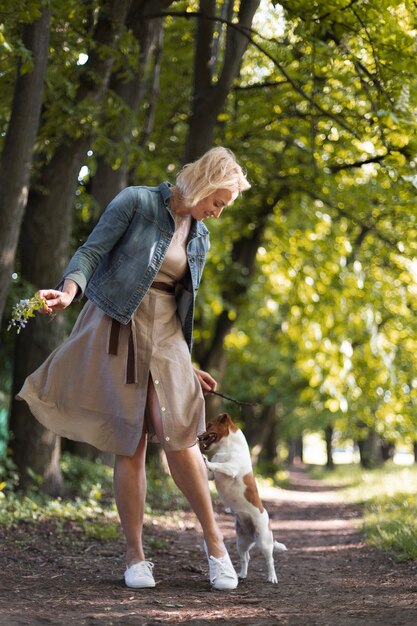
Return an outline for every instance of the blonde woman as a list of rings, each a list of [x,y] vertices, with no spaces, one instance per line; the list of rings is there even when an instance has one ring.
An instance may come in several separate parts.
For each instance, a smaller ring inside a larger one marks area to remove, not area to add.
[[[155,587],[152,562],[144,555],[142,535],[146,490],[145,460],[147,440],[157,441],[163,446],[173,479],[188,499],[202,527],[209,566],[209,580],[216,590],[235,589],[238,581],[213,513],[205,466],[197,444],[197,435],[205,429],[204,394],[216,389],[216,382],[210,374],[193,368],[191,358],[194,304],[209,246],[209,233],[203,221],[210,217],[219,218],[224,208],[231,205],[238,195],[250,186],[233,154],[222,146],[212,149],[180,171],[174,185],[163,183],[157,187],[129,187],[122,191],[108,206],[87,240],[75,253],[68,265],[59,288],[40,290],[47,302],[46,313],[65,308],[85,294],[88,300],[81,312],[70,336],[26,381],[18,397],[26,401],[35,417],[47,428],[64,437],[89,443],[101,450],[115,453],[114,484],[115,498],[127,546],[125,580],[129,588]]]

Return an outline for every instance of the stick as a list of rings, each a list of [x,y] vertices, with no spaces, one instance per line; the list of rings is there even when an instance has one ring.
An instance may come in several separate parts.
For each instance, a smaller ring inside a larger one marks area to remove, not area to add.
[[[256,406],[260,403],[256,402],[245,402],[237,400],[231,397],[219,392],[215,391],[211,391],[210,393],[221,397],[225,399],[235,403],[239,405],[250,406]]]

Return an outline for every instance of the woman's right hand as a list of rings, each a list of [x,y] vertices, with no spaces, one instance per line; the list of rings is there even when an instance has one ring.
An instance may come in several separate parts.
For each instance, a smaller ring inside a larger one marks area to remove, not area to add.
[[[70,305],[77,293],[79,288],[78,284],[69,279],[64,282],[63,292],[53,289],[49,289],[39,290],[38,295],[47,302],[47,306],[39,311],[41,313],[49,314],[57,310],[61,310],[66,308]]]
[[[44,290],[39,290],[38,295],[45,300],[47,304],[44,308],[39,310],[40,313],[50,314],[54,311],[63,309],[70,305],[74,297],[67,293],[52,289],[46,289]]]

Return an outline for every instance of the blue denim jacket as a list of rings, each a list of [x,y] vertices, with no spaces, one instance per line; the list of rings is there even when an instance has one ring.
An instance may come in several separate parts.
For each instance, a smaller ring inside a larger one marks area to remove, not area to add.
[[[160,268],[175,230],[175,223],[169,205],[169,199],[172,194],[169,183],[163,183],[157,187],[128,187],[118,194],[109,204],[85,243],[77,250],[64,271],[64,278],[70,278],[78,284],[81,290],[78,299],[84,294],[108,315],[126,325],[144,297]],[[203,223],[193,219],[186,247],[189,269],[176,294],[178,311],[186,341],[191,351],[195,299],[209,247],[209,232]]]

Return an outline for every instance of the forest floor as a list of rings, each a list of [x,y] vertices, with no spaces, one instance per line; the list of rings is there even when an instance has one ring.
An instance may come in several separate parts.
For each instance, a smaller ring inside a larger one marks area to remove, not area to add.
[[[102,626],[158,626],[172,624],[195,626],[346,626],[367,625],[411,626],[417,624],[417,563],[397,563],[365,544],[361,532],[361,513],[359,509],[343,503],[337,489],[311,479],[304,470],[291,471],[288,489],[262,488],[262,496],[269,511],[275,538],[288,546],[288,552],[275,557],[279,581],[277,586],[266,582],[266,568],[262,557],[254,548],[247,578],[231,593],[210,590],[200,532],[191,513],[177,512],[147,519],[146,531],[148,554],[155,564],[154,574],[158,585],[153,589],[135,591],[125,587],[123,581],[123,540],[99,541],[86,537],[77,525],[69,521],[58,532],[50,520],[33,524],[20,524],[11,530],[0,529],[0,626],[75,625]],[[238,564],[234,540],[233,518],[216,502],[216,512],[233,561]]]

